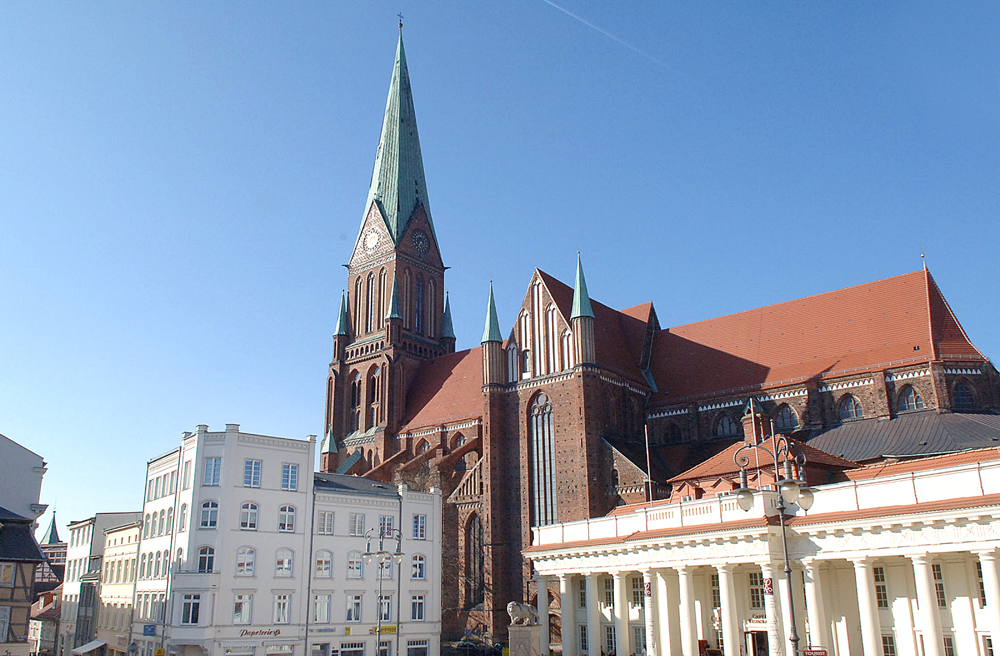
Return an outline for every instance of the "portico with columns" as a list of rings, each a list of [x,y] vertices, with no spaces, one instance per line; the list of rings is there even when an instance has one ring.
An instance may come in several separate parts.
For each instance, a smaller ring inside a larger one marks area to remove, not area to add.
[[[533,545],[525,551],[537,574],[558,582],[562,608],[562,642],[551,646],[566,655],[634,654],[695,656],[704,647],[724,656],[790,655],[789,590],[796,607],[800,648],[823,647],[829,654],[910,656],[987,655],[1000,628],[1000,450],[983,450],[860,468],[845,481],[814,487],[815,503],[808,513],[793,506],[787,519],[791,582],[784,579],[780,529],[775,515],[777,492],[763,491],[764,502],[745,514],[729,495],[676,503],[660,502],[621,508],[606,517],[533,529]],[[634,604],[632,581],[637,579],[642,603]]]

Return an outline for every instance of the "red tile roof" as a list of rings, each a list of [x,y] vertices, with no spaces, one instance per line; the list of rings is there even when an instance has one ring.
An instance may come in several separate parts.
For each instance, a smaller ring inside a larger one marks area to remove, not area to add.
[[[404,425],[399,432],[426,426],[438,425],[463,419],[483,416],[482,375],[483,371],[481,347],[471,349],[442,356],[422,363],[410,385],[406,406]]]
[[[744,442],[740,440],[711,458],[672,478],[667,482],[673,482],[691,480],[728,474],[735,474],[739,472],[739,468],[735,463],[734,459],[736,452],[744,446]],[[822,465],[835,468],[849,469],[858,467],[857,463],[844,459],[795,440],[788,439],[794,453],[802,453],[806,458],[807,466]],[[770,462],[773,467],[773,458]]]
[[[971,449],[954,453],[898,461],[878,463],[845,472],[846,477],[851,480],[864,480],[887,476],[976,463],[1000,460],[1000,447],[979,449]]]
[[[660,392],[652,401],[656,405],[758,388],[774,387],[814,378],[822,378],[932,360],[936,355],[986,360],[969,340],[926,269],[890,278],[660,331],[655,337],[651,367]]]

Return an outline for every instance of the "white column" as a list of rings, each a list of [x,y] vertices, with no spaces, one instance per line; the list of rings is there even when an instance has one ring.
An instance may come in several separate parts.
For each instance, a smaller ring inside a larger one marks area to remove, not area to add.
[[[930,560],[928,555],[923,554],[910,557],[913,567],[920,613],[920,626],[922,630],[924,649],[924,656],[943,656],[943,637],[940,618],[932,575]]]
[[[685,565],[677,568],[679,583],[680,625],[681,643],[681,653],[685,656],[698,656],[695,598],[693,580],[693,567]]]
[[[672,602],[670,598],[666,570],[655,571],[656,591],[656,598],[658,639],[657,646],[659,650],[655,656],[671,656],[675,650],[672,641],[672,625],[671,614]]]
[[[735,566],[731,564],[717,565],[719,579],[723,646],[724,656],[740,656],[740,650],[742,639],[739,629],[733,573]]]
[[[588,656],[598,656],[601,652],[600,630],[601,626],[601,614],[598,600],[597,583],[597,575],[589,572],[586,576],[587,625]]]
[[[802,561],[804,569],[805,592],[809,627],[808,640],[799,644],[803,647],[812,646],[826,648],[829,653],[832,649],[828,622],[823,601],[819,563],[816,559],[811,558]]]
[[[646,653],[650,656],[654,656],[658,653],[657,648],[658,641],[656,637],[655,626],[655,621],[657,605],[654,603],[653,588],[653,576],[651,571],[647,569],[642,572],[643,580],[643,599],[644,603],[643,610],[643,614],[645,623],[646,641]]]
[[[880,623],[874,586],[873,569],[873,561],[867,558],[852,559],[854,567],[862,637],[862,646],[865,653],[879,654],[882,650]]]
[[[990,634],[995,650],[1000,647],[1000,571],[998,571],[997,552],[993,550],[977,552],[982,570],[986,603],[984,610],[988,617]]]
[[[612,576],[614,601],[612,609],[612,618],[615,627],[616,641],[616,653],[623,656],[630,654],[629,617],[629,611],[626,586],[627,578],[626,574],[622,572],[614,572]]]
[[[561,637],[562,653],[566,656],[577,656],[576,639],[577,629],[574,610],[575,605],[573,584],[575,580],[572,575],[559,575],[561,610],[561,616],[562,632]]]
[[[536,611],[540,628],[540,644],[541,656],[548,656],[550,649],[549,615],[548,588],[548,577],[538,575],[536,578],[537,587],[536,606]]]
[[[765,589],[764,599],[767,624],[769,653],[773,656],[781,656],[783,652],[784,639],[782,635],[780,620],[780,605],[778,601],[778,589],[775,579],[775,569],[770,562],[766,561],[760,564],[763,582]],[[766,592],[770,581],[770,593]]]

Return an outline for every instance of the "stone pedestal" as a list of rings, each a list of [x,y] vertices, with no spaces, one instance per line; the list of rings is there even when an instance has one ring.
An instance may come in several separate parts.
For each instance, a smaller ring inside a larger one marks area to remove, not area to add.
[[[541,626],[537,625],[509,625],[508,630],[510,656],[548,656],[547,652],[542,652],[541,637]]]

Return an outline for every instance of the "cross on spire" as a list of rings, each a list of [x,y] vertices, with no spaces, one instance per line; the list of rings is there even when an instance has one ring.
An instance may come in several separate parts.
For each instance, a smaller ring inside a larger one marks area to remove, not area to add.
[[[403,16],[401,13],[397,13],[397,14],[399,21],[399,28],[402,29],[403,25]]]

